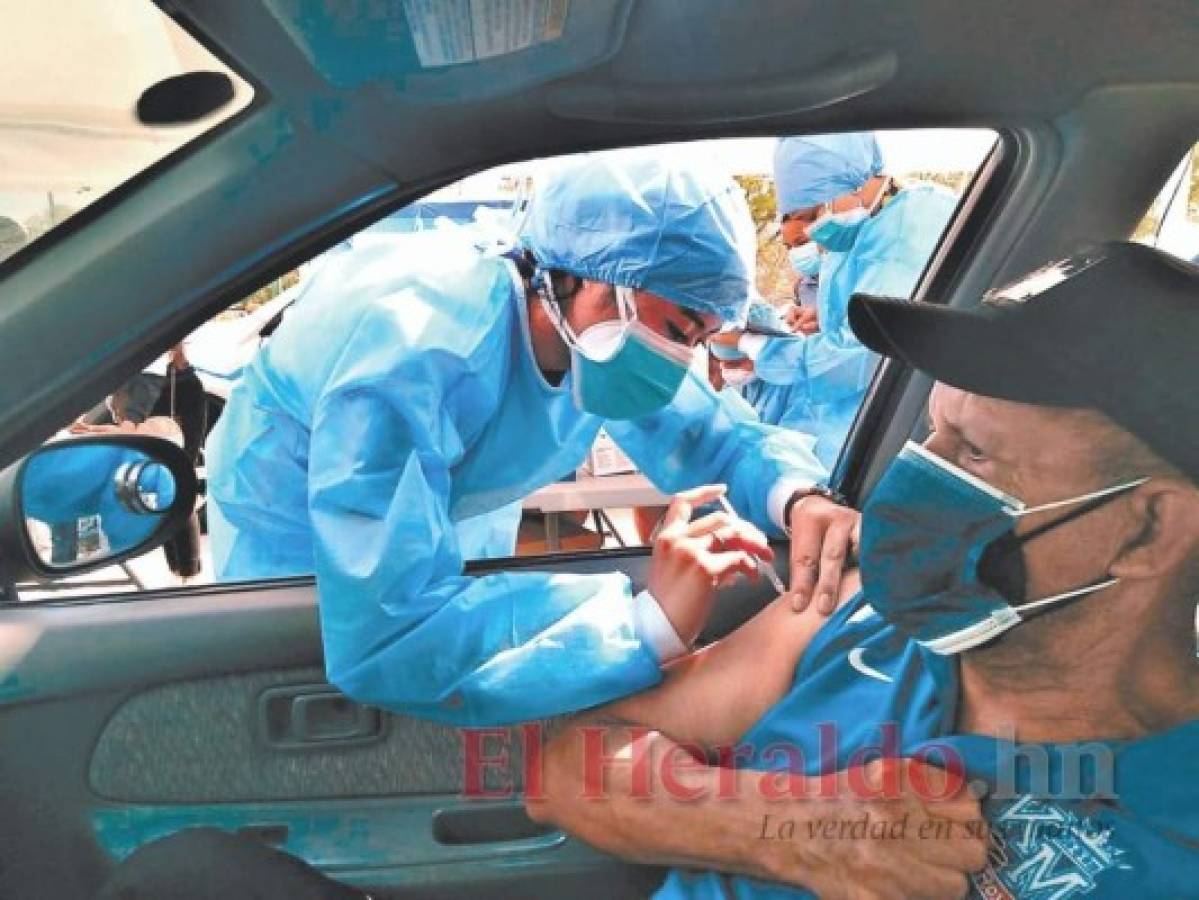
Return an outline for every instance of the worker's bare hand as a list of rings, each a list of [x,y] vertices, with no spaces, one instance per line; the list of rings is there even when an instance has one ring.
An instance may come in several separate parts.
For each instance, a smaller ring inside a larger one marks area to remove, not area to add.
[[[774,557],[765,535],[752,524],[723,512],[715,512],[692,522],[692,512],[698,506],[716,501],[727,489],[722,485],[701,487],[676,495],[664,517],[654,544],[648,588],[682,640],[688,644],[693,642],[707,620],[716,590],[741,575],[758,578],[755,557],[769,561]]]
[[[793,607],[797,612],[805,610],[815,599],[817,611],[826,616],[835,610],[841,582],[851,556],[856,553],[860,538],[860,512],[818,495],[808,495],[794,503],[791,510],[791,569],[790,592]]]
[[[796,801],[796,812],[815,823],[814,840],[761,840],[757,862],[772,879],[802,885],[826,900],[837,898],[959,898],[967,895],[969,874],[986,867],[988,834],[979,803],[963,784],[953,796],[946,796],[949,774],[914,760],[877,759],[868,765],[836,772],[837,798]],[[837,831],[839,825],[866,820],[871,830],[865,834]],[[786,809],[775,812],[776,821],[793,813]]]
[[[816,333],[820,330],[817,311],[815,307],[793,304],[784,312],[783,317],[785,322],[792,332],[805,335],[810,335]]]

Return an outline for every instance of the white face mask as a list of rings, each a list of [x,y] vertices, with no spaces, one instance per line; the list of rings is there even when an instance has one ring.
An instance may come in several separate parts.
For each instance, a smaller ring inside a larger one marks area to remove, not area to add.
[[[540,293],[542,305],[570,351],[574,401],[581,410],[608,419],[633,419],[655,412],[671,402],[687,374],[693,351],[656,333],[638,320],[632,290],[618,285],[615,290],[620,318],[598,322],[576,335],[551,297],[552,287],[545,278]]]
[[[735,388],[740,388],[752,382],[757,377],[752,369],[734,368],[729,368],[721,367],[722,378],[726,385]]]
[[[591,325],[579,334],[574,345],[578,351],[592,361],[603,362],[611,358],[622,346],[629,323],[621,319],[610,319]]]

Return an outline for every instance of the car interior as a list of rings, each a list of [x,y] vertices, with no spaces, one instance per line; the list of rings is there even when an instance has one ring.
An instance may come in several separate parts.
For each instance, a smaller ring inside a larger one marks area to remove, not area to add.
[[[157,8],[237,76],[240,108],[103,195],[0,265],[0,466],[12,463],[231,303],[435,189],[495,165],[593,149],[691,140],[877,129],[989,128],[998,142],[972,180],[915,297],[969,306],[988,288],[1093,241],[1128,239],[1199,134],[1199,19],[1190,0],[976,4],[948,2],[756,0],[752,10],[720,0],[551,0],[547,39],[514,52],[455,55],[429,36],[439,25],[428,4],[308,4],[300,0],[158,0]],[[620,861],[525,817],[520,801],[520,731],[486,736],[494,753],[513,752],[486,774],[494,799],[463,798],[464,737],[458,729],[358,706],[324,680],[314,581],[297,579],[0,604],[0,790],[9,822],[0,849],[0,897],[90,897],[118,862],[144,843],[191,826],[212,825],[283,849],[375,897],[638,897],[650,894],[664,870]],[[830,481],[857,507],[901,444],[922,426],[928,379],[889,361],[878,372]],[[634,548],[470,563],[468,574],[522,568],[563,572],[624,572],[639,586],[647,577],[649,550]],[[728,633],[771,598],[766,585],[744,582],[724,591],[704,639]],[[188,115],[185,102],[167,90],[159,121]]]

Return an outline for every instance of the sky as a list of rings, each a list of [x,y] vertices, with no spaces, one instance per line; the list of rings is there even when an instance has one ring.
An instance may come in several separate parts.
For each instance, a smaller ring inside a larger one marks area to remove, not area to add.
[[[994,142],[993,131],[973,129],[927,129],[912,131],[876,132],[887,172],[898,175],[914,171],[956,171],[976,169]],[[711,147],[714,154],[726,164],[734,174],[770,174],[772,154],[776,141],[773,137],[696,142],[702,146]]]
[[[994,142],[994,132],[978,129],[927,129],[916,131],[877,132],[887,173],[899,176],[916,171],[960,171],[977,169]],[[748,138],[699,141],[664,145],[662,151],[702,159],[715,160],[731,174],[770,174],[775,138]],[[539,160],[529,163],[503,166],[480,173],[438,193],[443,197],[472,197],[478,199],[495,194],[501,179],[505,177],[517,178],[534,173],[548,162]]]

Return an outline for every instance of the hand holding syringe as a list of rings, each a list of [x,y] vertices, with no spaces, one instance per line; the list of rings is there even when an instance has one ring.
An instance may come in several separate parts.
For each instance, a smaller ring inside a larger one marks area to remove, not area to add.
[[[719,502],[726,489],[725,485],[707,485],[680,492],[674,496],[653,539],[653,549],[645,592],[654,600],[685,647],[692,646],[709,618],[719,589],[728,585],[741,576],[752,577],[762,572],[762,559],[773,559],[773,553],[766,536],[754,525],[738,517],[720,513],[693,518],[693,513],[705,505]]]
[[[781,596],[787,593],[786,587],[771,563],[759,557],[755,557],[759,573],[764,576]],[[739,518],[737,514],[726,495],[722,493],[718,498],[718,502],[728,515],[735,519]]]

